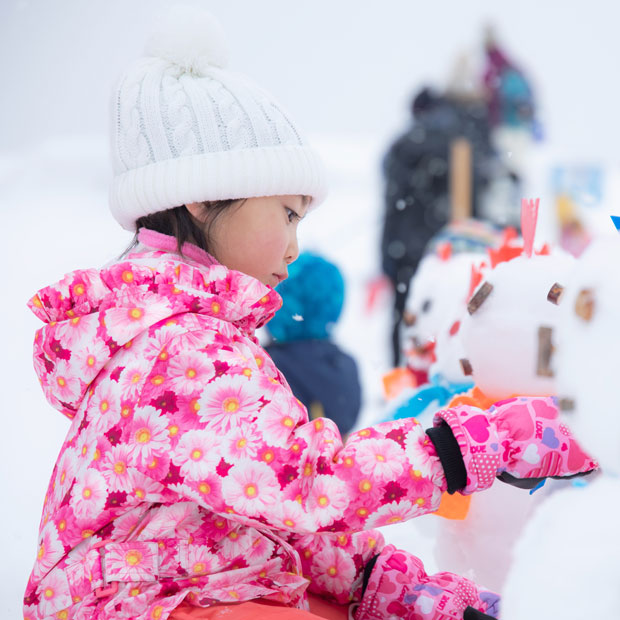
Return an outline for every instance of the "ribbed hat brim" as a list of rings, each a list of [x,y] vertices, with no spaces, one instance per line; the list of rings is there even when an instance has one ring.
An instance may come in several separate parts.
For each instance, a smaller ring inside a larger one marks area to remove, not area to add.
[[[136,220],[145,215],[194,202],[281,195],[305,195],[311,198],[310,208],[321,203],[325,198],[327,187],[325,171],[321,160],[316,152],[308,146],[282,145],[278,146],[234,150],[193,155],[157,162],[122,173],[114,178],[110,191],[110,208],[117,221],[127,230],[134,232]]]

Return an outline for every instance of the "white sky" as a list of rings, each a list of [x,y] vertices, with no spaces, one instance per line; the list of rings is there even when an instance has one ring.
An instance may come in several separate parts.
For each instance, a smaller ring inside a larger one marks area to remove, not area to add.
[[[231,66],[252,76],[281,100],[307,134],[368,133],[389,139],[405,122],[409,97],[424,81],[443,86],[458,53],[478,48],[484,23],[493,22],[506,48],[534,78],[542,108],[542,116],[549,141],[565,158],[618,161],[620,82],[616,79],[620,45],[616,27],[620,20],[620,4],[611,0],[523,0],[514,3],[491,0],[446,1],[390,0],[360,2],[352,0],[243,0],[187,0],[205,6],[218,16],[228,33],[232,50]],[[0,5],[0,73],[3,93],[0,102],[0,150],[28,145],[53,134],[106,132],[109,87],[126,64],[140,53],[153,14],[171,0],[1,0]]]

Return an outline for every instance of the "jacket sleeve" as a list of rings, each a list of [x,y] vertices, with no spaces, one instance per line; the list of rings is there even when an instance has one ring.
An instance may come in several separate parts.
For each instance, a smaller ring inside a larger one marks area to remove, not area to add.
[[[362,532],[333,534],[329,533],[303,535],[291,534],[288,541],[298,552],[301,559],[303,574],[309,581],[308,591],[343,605],[361,600],[363,592],[363,584],[368,580],[373,563],[385,546],[383,535],[377,530],[367,530]]]
[[[344,446],[335,423],[324,417],[311,421],[264,350],[247,342],[213,343],[207,338],[192,343],[187,337],[167,346],[166,356],[153,366],[133,415],[134,424],[127,429],[129,443],[147,435],[140,431],[148,417],[155,433],[160,427],[169,431],[160,445],[170,463],[167,471],[148,469],[152,454],[145,452],[141,471],[165,485],[167,490],[196,502],[214,512],[248,525],[301,534],[321,532],[351,532],[401,521],[435,510],[447,485],[441,463],[428,436],[414,418],[388,422],[353,433]],[[191,381],[197,374],[201,376],[200,389],[194,392]]]

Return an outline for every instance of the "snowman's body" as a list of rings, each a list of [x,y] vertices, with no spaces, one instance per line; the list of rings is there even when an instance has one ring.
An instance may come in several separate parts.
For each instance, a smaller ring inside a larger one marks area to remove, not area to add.
[[[573,258],[561,252],[547,256],[519,257],[499,265],[485,274],[484,281],[492,286],[491,292],[473,314],[465,313],[459,331],[465,355],[471,365],[475,384],[490,400],[497,401],[517,395],[554,395],[556,391],[552,365],[539,369],[539,336],[541,327],[552,329],[557,325],[560,309],[547,300],[548,291],[556,283],[566,281],[574,264]],[[438,526],[435,551],[437,563],[442,569],[468,575],[486,587],[501,593],[512,558],[513,546],[534,508],[552,490],[563,486],[567,482],[551,481],[532,496],[526,491],[496,482],[490,489],[472,496],[468,516],[462,521],[441,520]]]
[[[585,618],[620,618],[620,529],[618,525],[620,510],[620,407],[617,388],[620,363],[620,332],[617,325],[620,312],[620,240],[615,237],[594,242],[584,253],[568,283],[559,307],[560,317],[557,329],[555,358],[558,392],[562,402],[573,407],[562,411],[566,421],[584,449],[600,462],[600,471],[555,494],[537,508],[515,548],[514,559],[505,584],[502,616],[504,620],[532,620],[554,618],[573,620]]]

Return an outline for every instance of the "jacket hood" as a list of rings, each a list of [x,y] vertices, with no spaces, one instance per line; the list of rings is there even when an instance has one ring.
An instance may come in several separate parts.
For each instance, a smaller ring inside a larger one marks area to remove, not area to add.
[[[129,348],[133,339],[159,322],[174,320],[175,315],[187,312],[206,315],[232,323],[247,335],[253,336],[255,330],[271,318],[281,305],[281,298],[274,290],[252,277],[226,268],[194,246],[184,245],[182,256],[166,249],[171,238],[156,233],[148,234],[149,247],[140,247],[122,260],[102,269],[77,270],[68,274],[57,283],[43,288],[29,300],[28,307],[46,324],[36,332],[34,344],[34,366],[46,397],[51,404],[69,418],[73,418],[91,382],[121,347]]]

